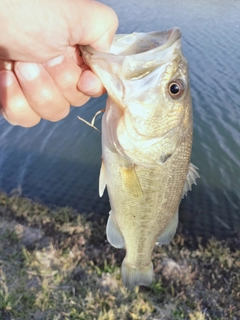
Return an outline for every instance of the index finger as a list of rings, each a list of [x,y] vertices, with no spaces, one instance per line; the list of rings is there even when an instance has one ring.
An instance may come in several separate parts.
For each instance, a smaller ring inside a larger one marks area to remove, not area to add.
[[[71,45],[90,45],[95,49],[99,51],[109,51],[109,49],[118,26],[118,19],[116,14],[113,9],[107,6],[102,3],[92,0],[82,0],[81,3],[81,11],[74,18],[76,22],[73,21],[73,17],[71,15],[71,24],[77,26],[81,23],[81,28],[76,28],[72,34]]]

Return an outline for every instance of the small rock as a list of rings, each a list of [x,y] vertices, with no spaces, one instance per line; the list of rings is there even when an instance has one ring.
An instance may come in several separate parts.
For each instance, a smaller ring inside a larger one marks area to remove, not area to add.
[[[161,266],[162,264],[162,275],[167,279],[177,280],[183,276],[183,273],[180,265],[173,260],[172,259],[164,258],[162,261]]]
[[[26,246],[32,245],[32,244],[41,239],[44,235],[43,231],[41,229],[35,228],[27,227],[15,221],[7,222],[9,221],[1,221],[0,224],[0,234],[6,233],[7,231],[10,232],[14,232],[19,240]]]

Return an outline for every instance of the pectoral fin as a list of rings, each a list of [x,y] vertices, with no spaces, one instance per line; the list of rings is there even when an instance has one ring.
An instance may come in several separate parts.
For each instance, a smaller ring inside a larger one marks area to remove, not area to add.
[[[130,195],[136,198],[138,198],[142,196],[143,194],[142,188],[136,172],[135,169],[134,165],[127,168],[123,167],[120,168],[121,177],[124,190]]]
[[[102,163],[100,171],[99,182],[99,195],[101,198],[103,194],[106,187],[106,172],[104,162],[102,159]]]
[[[123,248],[125,245],[124,239],[118,226],[114,221],[112,215],[111,211],[110,210],[106,230],[107,238],[109,243],[113,246],[117,248]]]
[[[196,186],[196,179],[200,177],[197,171],[199,169],[196,166],[191,163],[190,162],[188,174],[187,175],[185,184],[183,190],[182,195],[182,199],[186,194],[187,196],[187,192],[192,190],[192,184],[195,184]]]
[[[168,225],[160,236],[157,240],[156,245],[160,246],[162,245],[169,244],[170,242],[173,238],[176,232],[178,224],[178,211],[177,211],[171,222]]]

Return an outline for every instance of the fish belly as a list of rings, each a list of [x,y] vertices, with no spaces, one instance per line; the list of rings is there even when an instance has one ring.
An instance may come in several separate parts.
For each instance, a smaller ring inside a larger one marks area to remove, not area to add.
[[[151,260],[153,248],[158,239],[178,212],[178,208],[180,201],[186,175],[186,171],[181,178],[174,175],[170,167],[165,166],[152,168],[147,168],[140,166],[134,166],[115,152],[108,149],[103,154],[103,159],[106,169],[106,181],[111,208],[111,214],[114,225],[115,234],[122,236],[121,247],[125,245],[126,249],[126,255],[122,267],[122,274],[123,282],[127,288],[131,288],[136,285],[149,285],[152,281],[152,265]],[[134,170],[141,188],[141,192],[130,191],[135,186],[131,185],[129,189],[124,184],[122,170],[129,167]],[[114,244],[110,237],[110,243]]]

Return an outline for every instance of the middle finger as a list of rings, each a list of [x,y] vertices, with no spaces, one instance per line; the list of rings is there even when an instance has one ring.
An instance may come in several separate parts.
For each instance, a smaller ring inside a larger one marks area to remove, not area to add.
[[[51,76],[45,69],[42,64],[33,63],[17,62],[14,69],[15,72],[23,92],[29,104],[36,113],[41,117],[48,120],[53,121],[57,121],[67,116],[70,108],[69,103],[62,94],[56,85]]]
[[[51,60],[44,64],[46,69],[52,77],[64,96],[69,102],[72,106],[80,106],[86,103],[91,97],[85,95],[78,90],[77,86],[82,70],[76,63],[73,59],[67,55],[62,55],[55,58]]]

